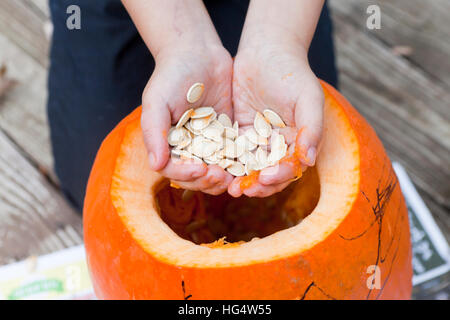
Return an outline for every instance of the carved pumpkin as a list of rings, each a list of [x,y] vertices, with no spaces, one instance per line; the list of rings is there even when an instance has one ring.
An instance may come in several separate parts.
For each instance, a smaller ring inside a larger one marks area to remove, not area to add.
[[[182,190],[173,188],[158,174],[149,170],[140,125],[141,108],[137,109],[120,123],[107,137],[100,148],[90,176],[84,207],[84,234],[89,268],[96,295],[103,299],[410,299],[412,285],[411,250],[407,211],[397,179],[384,149],[374,131],[349,103],[333,88],[323,83],[326,98],[323,141],[316,167],[306,171],[304,177],[279,194],[263,199],[241,197],[235,200],[225,194],[217,197],[197,193],[189,200],[182,199]]]

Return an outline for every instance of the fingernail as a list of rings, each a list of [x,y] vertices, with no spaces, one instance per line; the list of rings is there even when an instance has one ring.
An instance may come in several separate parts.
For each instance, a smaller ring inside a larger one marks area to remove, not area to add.
[[[310,147],[307,152],[305,162],[308,166],[314,166],[316,159],[316,148],[314,147]]]

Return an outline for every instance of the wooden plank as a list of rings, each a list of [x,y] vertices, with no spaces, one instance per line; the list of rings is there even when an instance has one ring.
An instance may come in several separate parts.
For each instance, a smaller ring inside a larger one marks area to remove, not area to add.
[[[444,0],[425,1],[421,0],[398,0],[394,1],[388,0],[330,0],[330,6],[333,11],[345,16],[347,23],[352,23],[372,36],[379,39],[392,48],[399,45],[411,47],[412,51],[408,58],[413,64],[426,72],[431,79],[445,85],[446,89],[450,89],[450,28],[445,28],[450,20],[450,1]],[[366,10],[368,5],[379,4],[381,11],[381,30],[368,30],[365,26],[367,17]]]
[[[37,255],[47,253],[70,246],[82,243],[82,221],[81,216],[75,213],[67,204],[57,191],[36,168],[31,165],[21,154],[12,142],[0,130],[0,264],[4,264],[25,258],[31,255]]]
[[[0,28],[2,35],[8,38],[19,47],[23,49],[27,53],[42,65],[47,67],[48,63],[48,55],[49,41],[46,37],[44,31],[44,23],[49,19],[41,14],[37,14],[36,10],[32,9],[33,7],[22,0],[2,0],[0,3]]]
[[[49,136],[49,130],[47,121],[46,110],[47,89],[46,88],[47,70],[35,60],[29,56],[19,47],[8,38],[0,33],[0,63],[4,63],[8,69],[8,76],[16,80],[18,83],[13,89],[0,100],[0,127],[37,165],[47,172],[54,178],[53,171],[53,162],[51,151]]]
[[[49,6],[48,0],[16,0],[18,1],[22,1],[26,5],[37,14],[48,19],[50,17]]]
[[[407,60],[396,56],[382,42],[371,36],[361,28],[350,23],[347,16],[335,10],[333,17],[335,24],[336,44],[341,81],[341,91],[358,109],[374,127],[392,157],[398,160],[405,166],[415,183],[432,199],[447,208],[450,207],[450,137],[448,103],[450,96],[443,88],[435,85],[433,80]]]

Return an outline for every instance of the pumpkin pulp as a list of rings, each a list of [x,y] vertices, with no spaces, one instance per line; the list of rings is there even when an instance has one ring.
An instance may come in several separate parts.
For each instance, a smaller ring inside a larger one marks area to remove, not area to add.
[[[235,199],[225,192],[217,197],[200,192],[196,192],[187,202],[182,197],[184,190],[172,187],[165,181],[161,183],[165,184],[156,195],[160,215],[163,221],[180,237],[198,244],[203,244],[209,247],[218,248],[222,246],[238,245],[245,242],[262,238],[274,233],[291,227],[301,222],[308,214],[312,212],[319,199],[320,189],[316,167],[306,171],[302,179],[293,183],[283,191],[266,198],[251,198],[244,196]]]

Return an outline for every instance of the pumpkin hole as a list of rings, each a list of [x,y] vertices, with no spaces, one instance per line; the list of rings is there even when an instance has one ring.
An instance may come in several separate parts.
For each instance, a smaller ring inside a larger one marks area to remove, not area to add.
[[[187,200],[182,198],[184,190],[171,187],[166,180],[160,187],[156,195],[157,203],[159,207],[159,213],[163,221],[180,237],[198,244],[206,244],[210,247],[220,247],[225,244],[245,242],[268,236],[276,232],[295,226],[311,213],[317,205],[320,194],[320,185],[317,171],[315,167],[307,170],[299,180],[292,183],[283,191],[266,198],[251,198],[244,196],[237,198],[233,198],[226,192],[217,196],[208,195],[201,192],[196,192]]]

